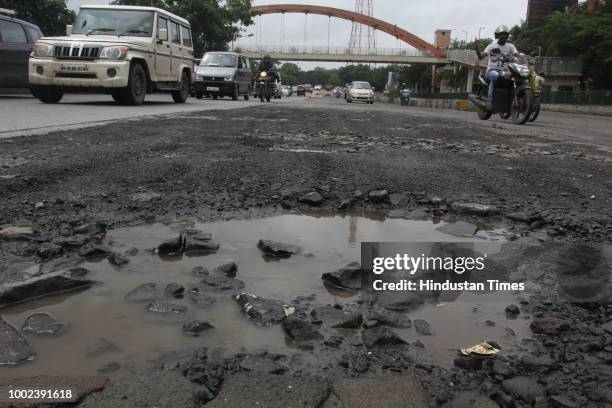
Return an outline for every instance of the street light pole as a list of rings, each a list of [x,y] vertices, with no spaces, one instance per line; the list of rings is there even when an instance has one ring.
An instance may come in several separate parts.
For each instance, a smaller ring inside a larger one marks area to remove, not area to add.
[[[478,40],[482,39],[481,38],[481,30],[487,28],[485,27],[479,27],[478,36]]]
[[[464,33],[465,33],[465,44],[467,47],[468,39],[468,33],[469,35],[468,31],[464,30],[461,31]]]

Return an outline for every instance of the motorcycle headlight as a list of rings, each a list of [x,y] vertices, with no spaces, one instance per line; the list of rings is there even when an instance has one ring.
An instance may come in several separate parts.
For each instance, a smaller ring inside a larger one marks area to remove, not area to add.
[[[42,43],[35,43],[32,48],[32,56],[41,58],[50,57],[53,55],[54,47],[53,45]]]
[[[101,52],[99,58],[107,59],[112,60],[120,60],[126,57],[128,51],[128,47],[124,46],[113,46],[111,47],[104,47]]]
[[[224,79],[226,81],[232,81],[234,80],[234,76],[232,75],[228,75],[230,76],[225,76]]]
[[[260,73],[260,77],[262,78],[266,78],[267,77],[267,73],[264,71]]]

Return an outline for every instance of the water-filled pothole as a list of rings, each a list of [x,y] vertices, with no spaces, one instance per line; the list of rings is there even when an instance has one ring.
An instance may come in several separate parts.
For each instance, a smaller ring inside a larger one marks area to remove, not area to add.
[[[123,367],[109,375],[119,376],[145,366],[161,352],[196,346],[224,347],[228,352],[257,351],[292,353],[298,351],[287,344],[281,326],[260,328],[246,318],[228,292],[213,294],[217,302],[202,308],[188,298],[160,300],[187,307],[187,312],[172,317],[162,317],[146,310],[146,303],[130,303],[124,298],[129,291],[147,282],[155,282],[162,292],[168,283],[177,283],[187,287],[202,279],[192,273],[195,267],[212,268],[232,260],[238,265],[237,277],[245,283],[245,291],[267,298],[278,299],[288,302],[300,296],[317,295],[312,304],[354,304],[360,295],[349,296],[326,288],[320,278],[323,273],[336,270],[353,261],[360,261],[360,241],[416,242],[439,241],[505,241],[499,230],[485,229],[472,236],[464,231],[477,231],[476,226],[460,225],[456,231],[448,230],[449,224],[386,218],[378,214],[338,214],[315,212],[306,214],[283,215],[270,218],[187,225],[210,233],[221,246],[215,254],[204,256],[161,257],[148,251],[176,234],[184,225],[155,224],[109,231],[106,238],[116,252],[124,253],[131,248],[138,248],[138,253],[129,257],[130,263],[118,270],[105,260],[82,264],[91,271],[90,277],[102,283],[85,290],[49,297],[2,309],[2,317],[19,329],[32,313],[48,313],[68,326],[55,337],[34,336],[27,337],[37,358],[21,365],[0,368],[2,376],[27,377],[43,374],[54,375],[90,375],[111,362],[119,362]],[[450,365],[458,347],[468,346],[487,339],[502,340],[506,346],[518,341],[507,338],[507,327],[512,328],[519,338],[526,333],[526,320],[507,320],[503,310],[505,303],[464,302],[460,301],[443,305],[428,303],[407,315],[411,318],[423,318],[431,324],[435,335],[422,337],[413,329],[395,329],[407,342],[419,339],[426,345],[422,352],[432,361],[444,365]],[[303,254],[272,262],[263,257],[256,243],[262,238],[299,245],[304,248]],[[183,335],[182,323],[191,319],[209,321],[215,328],[197,337]],[[499,323],[492,327],[483,324],[488,319]],[[439,230],[455,233],[451,236]]]

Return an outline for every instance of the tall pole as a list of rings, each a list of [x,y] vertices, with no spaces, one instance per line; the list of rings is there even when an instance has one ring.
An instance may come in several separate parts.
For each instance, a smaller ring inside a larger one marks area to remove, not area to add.
[[[487,28],[485,27],[479,27],[478,36],[478,40],[482,39],[481,38],[481,30]]]
[[[330,43],[331,25],[331,15],[329,15],[328,18],[328,34],[327,43],[328,55],[330,52]]]

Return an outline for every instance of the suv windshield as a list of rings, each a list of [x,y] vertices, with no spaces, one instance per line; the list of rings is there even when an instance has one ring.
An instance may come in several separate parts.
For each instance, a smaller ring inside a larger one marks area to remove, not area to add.
[[[153,11],[122,10],[112,9],[81,9],[76,21],[72,32],[77,34],[100,35],[98,34],[126,35],[146,37],[152,36],[154,16]]]
[[[371,89],[371,87],[369,83],[367,82],[354,82],[351,87],[353,89]]]
[[[223,67],[236,67],[236,56],[229,54],[211,53],[207,53],[202,59],[200,66]]]

